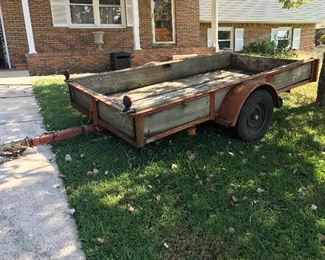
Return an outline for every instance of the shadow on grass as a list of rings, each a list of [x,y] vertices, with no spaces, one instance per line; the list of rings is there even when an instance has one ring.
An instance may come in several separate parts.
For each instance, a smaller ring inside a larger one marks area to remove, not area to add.
[[[214,259],[218,257],[242,257],[246,258],[269,257],[322,257],[322,246],[316,234],[324,232],[324,193],[324,135],[325,129],[324,110],[310,106],[300,107],[285,107],[275,113],[273,126],[263,142],[255,142],[247,143],[231,138],[215,125],[209,124],[200,126],[198,137],[190,138],[183,133],[178,134],[157,142],[139,150],[132,147],[109,133],[84,136],[56,144],[53,149],[57,154],[59,168],[64,175],[69,201],[72,207],[76,207],[76,218],[83,247],[89,259],[115,258],[150,259],[160,258],[175,259],[184,258]],[[52,90],[46,96],[52,98],[54,103],[60,104],[59,112],[50,105],[45,109],[45,118],[52,112],[52,117],[61,115],[60,122],[48,120],[50,127],[56,129],[64,121],[63,125],[71,124],[70,115],[75,123],[79,120],[78,116],[72,115],[65,96],[64,101]],[[66,163],[64,158],[67,153],[72,154],[73,162]],[[99,169],[99,174],[92,176],[87,175],[88,170]],[[318,205],[318,211],[309,210],[312,204]],[[38,92],[42,102],[47,102],[42,93]],[[128,204],[135,208],[133,212],[128,212]],[[264,189],[262,193],[257,192],[257,188]],[[168,249],[163,245],[166,241]]]

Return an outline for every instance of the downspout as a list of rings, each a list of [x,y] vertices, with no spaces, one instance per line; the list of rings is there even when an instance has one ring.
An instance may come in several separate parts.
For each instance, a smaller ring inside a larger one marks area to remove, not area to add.
[[[37,53],[36,51],[34,39],[32,27],[30,13],[28,0],[22,0],[23,15],[24,17],[25,26],[27,38],[29,50],[29,54],[32,54]]]

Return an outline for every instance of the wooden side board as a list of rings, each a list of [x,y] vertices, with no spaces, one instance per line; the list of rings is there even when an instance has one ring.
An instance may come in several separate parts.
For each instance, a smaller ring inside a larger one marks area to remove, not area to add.
[[[199,56],[194,58],[157,64],[150,66],[145,66],[118,71],[103,73],[80,78],[73,80],[73,81],[98,93],[103,94],[110,94],[127,91],[141,87],[188,77],[199,74],[226,68],[230,67],[231,61],[231,52],[221,52],[213,55],[205,56]]]
[[[281,72],[273,76],[271,81],[274,88],[277,90],[293,85],[311,78],[312,65],[311,63],[307,63],[291,70]]]
[[[233,69],[237,69],[245,71],[249,71],[257,73],[266,71],[293,63],[297,61],[298,60],[278,59],[252,56],[248,55],[237,54],[233,54],[231,60],[231,66]]]
[[[167,109],[148,115],[144,117],[144,132],[145,138],[179,126],[187,123],[204,117],[209,115],[209,96],[205,96]]]

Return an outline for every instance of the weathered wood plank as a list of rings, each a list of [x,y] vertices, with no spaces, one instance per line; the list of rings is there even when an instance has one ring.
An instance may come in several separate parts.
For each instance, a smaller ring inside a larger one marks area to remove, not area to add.
[[[298,61],[296,60],[280,59],[276,59],[263,57],[259,57],[246,55],[238,54],[233,54],[231,60],[231,68],[246,71],[257,72],[261,72],[269,70],[289,64]]]
[[[216,54],[207,56],[201,56],[190,59],[186,59],[181,61],[173,61],[155,65],[140,67],[119,71],[103,73],[75,79],[73,81],[98,93],[105,94],[110,94],[129,90],[158,83],[189,77],[198,74],[221,69],[228,68],[231,62],[231,52],[221,52]]]
[[[146,137],[168,130],[209,115],[209,96],[205,96],[198,99],[192,100],[187,103],[175,106],[161,111],[147,116],[144,119],[144,133]]]
[[[88,95],[79,91],[79,90],[72,88],[71,89],[71,97],[73,102],[80,106],[88,111],[90,111],[90,99]]]
[[[106,122],[112,126],[116,128],[127,135],[132,138],[134,138],[134,127],[133,118],[130,116],[117,113],[116,110],[113,109],[105,104],[100,102],[99,104],[98,102],[98,109],[99,117]]]
[[[250,76],[244,73],[229,71],[215,71],[217,72],[206,74],[202,74],[194,77],[188,78],[173,82],[168,82],[156,85],[146,87],[131,91],[108,96],[109,100],[117,104],[121,105],[124,94],[127,95],[132,99],[133,103],[132,107],[139,111],[155,106],[173,101],[180,98],[208,91],[212,88],[223,87],[227,84],[231,86],[234,81],[246,79]]]
[[[282,72],[273,76],[272,80],[272,84],[275,89],[281,89],[308,79],[311,77],[312,64],[308,63],[287,71]]]

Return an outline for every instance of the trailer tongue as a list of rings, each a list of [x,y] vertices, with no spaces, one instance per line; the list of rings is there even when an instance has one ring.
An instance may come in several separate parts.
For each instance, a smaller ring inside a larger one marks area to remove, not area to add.
[[[117,71],[98,74],[71,80],[69,74],[65,73],[72,106],[91,118],[92,124],[80,127],[72,128],[53,133],[47,133],[38,137],[26,139],[0,146],[0,154],[18,154],[28,147],[43,145],[88,133],[106,129],[120,137],[136,147],[142,147],[147,144],[183,130],[191,128],[208,120],[227,127],[235,127],[239,137],[244,140],[252,140],[261,138],[266,132],[272,120],[273,107],[281,107],[282,103],[277,94],[316,80],[319,60],[311,59],[304,61],[264,58],[235,54],[228,52],[221,52],[213,55],[196,57],[180,61],[175,61]]]

